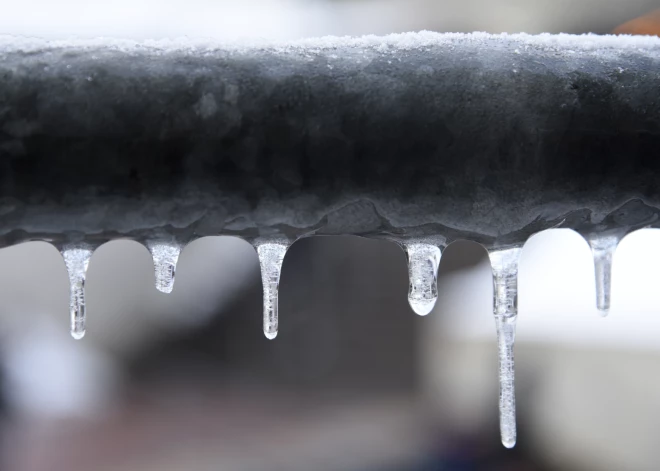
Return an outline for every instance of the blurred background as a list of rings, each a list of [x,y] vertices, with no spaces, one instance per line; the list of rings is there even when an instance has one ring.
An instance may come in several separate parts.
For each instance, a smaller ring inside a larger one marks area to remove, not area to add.
[[[517,354],[518,446],[506,451],[499,442],[497,360],[490,265],[481,245],[458,241],[447,248],[441,261],[438,305],[427,318],[414,315],[407,304],[407,271],[404,253],[396,244],[353,237],[327,237],[302,240],[293,245],[285,260],[280,287],[280,336],[270,342],[261,333],[261,284],[255,251],[245,241],[224,237],[200,239],[187,247],[180,258],[174,292],[168,296],[155,290],[150,255],[136,242],[114,241],[95,252],[87,274],[88,334],[81,342],[68,335],[68,281],[60,254],[47,243],[31,243],[0,250],[0,469],[9,471],[246,470],[448,471],[489,470],[655,470],[660,459],[660,310],[655,296],[660,275],[660,231],[644,230],[624,238],[615,256],[611,315],[603,319],[596,314],[592,259],[587,244],[571,230],[552,230],[534,236],[525,246],[520,267]],[[330,34],[380,34],[424,29],[450,31],[608,33],[621,24],[660,7],[657,0],[333,0],[321,1],[267,0],[119,0],[111,1],[2,1],[0,33],[54,37],[116,36],[134,38],[192,37],[285,39]],[[659,30],[653,16],[625,27],[625,31],[651,33]]]

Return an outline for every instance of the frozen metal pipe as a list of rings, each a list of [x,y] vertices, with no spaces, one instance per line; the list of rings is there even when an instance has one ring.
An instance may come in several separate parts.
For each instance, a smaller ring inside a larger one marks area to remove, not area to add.
[[[194,43],[103,41],[52,42],[8,37],[0,38],[0,234],[3,245],[31,239],[46,239],[61,245],[83,241],[93,244],[118,237],[152,240],[174,239],[183,244],[198,236],[228,234],[252,238],[280,236],[291,239],[310,234],[356,234],[403,239],[442,235],[447,240],[465,237],[495,248],[521,243],[533,232],[556,226],[575,228],[584,234],[599,230],[640,227],[655,221],[660,201],[660,39],[605,36],[550,36],[420,33],[356,39],[330,38],[283,44],[230,45]]]

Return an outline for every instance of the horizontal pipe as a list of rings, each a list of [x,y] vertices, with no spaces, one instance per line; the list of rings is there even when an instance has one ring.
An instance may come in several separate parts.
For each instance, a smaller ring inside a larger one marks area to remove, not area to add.
[[[135,42],[100,40],[57,42],[1,36],[0,40],[0,244],[43,238],[60,245],[83,241],[93,244],[124,236],[144,241],[171,238],[184,242],[206,235],[235,235],[247,238],[296,238],[311,234],[355,234],[400,240],[442,237],[448,241],[465,237],[493,248],[519,244],[534,232],[553,227],[570,227],[586,235],[594,231],[627,231],[656,222],[660,200],[660,39],[606,36],[449,34],[421,33],[356,39],[330,38],[284,44],[224,45],[215,43]]]

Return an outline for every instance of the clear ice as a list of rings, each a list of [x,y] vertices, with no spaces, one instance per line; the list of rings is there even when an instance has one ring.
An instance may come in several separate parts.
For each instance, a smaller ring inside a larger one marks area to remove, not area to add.
[[[424,316],[430,313],[435,305],[438,297],[437,281],[438,269],[441,256],[441,252],[440,248],[434,245],[426,243],[412,243],[404,245],[408,260],[409,284],[409,289],[408,300],[413,311],[419,315]]]
[[[620,240],[618,236],[608,235],[610,236],[593,236],[588,238],[588,242],[591,248],[594,260],[595,274],[597,307],[600,313],[605,317],[609,312],[610,306],[611,284],[612,259],[617,246]]]
[[[89,262],[93,252],[91,249],[84,247],[67,247],[62,250],[62,255],[64,259],[69,278],[70,286],[69,309],[70,310],[71,334],[75,339],[79,339],[84,338],[86,325],[85,277]]]
[[[177,243],[155,242],[147,242],[147,247],[152,256],[155,270],[155,285],[158,290],[164,293],[171,293],[173,289],[175,278],[176,267],[181,250],[181,246]]]
[[[273,242],[271,243],[257,243],[257,251],[260,264],[263,288],[263,327],[264,335],[269,339],[273,339],[277,336],[278,330],[278,301],[279,283],[284,257],[288,248],[287,244],[280,242]]]
[[[515,330],[517,317],[517,288],[518,260],[522,248],[517,247],[489,252],[493,273],[493,307],[497,330],[498,346],[500,391],[499,402],[500,429],[502,444],[509,449],[515,446],[516,440],[515,374],[514,357]]]

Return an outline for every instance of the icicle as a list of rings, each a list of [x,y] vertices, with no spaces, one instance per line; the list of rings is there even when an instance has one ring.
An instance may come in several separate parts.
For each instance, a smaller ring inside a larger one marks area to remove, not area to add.
[[[260,264],[263,287],[263,328],[265,336],[269,339],[273,339],[277,336],[278,330],[278,295],[281,270],[285,254],[288,248],[288,244],[281,242],[272,242],[270,243],[257,243],[257,250]]]
[[[494,312],[496,324],[498,341],[500,391],[499,404],[500,426],[501,439],[504,446],[511,449],[516,443],[516,430],[515,389],[514,382],[515,376],[514,355],[515,330],[517,315],[517,285],[518,263],[521,248],[517,247],[489,252],[493,273],[494,298]]]
[[[155,285],[158,290],[164,293],[171,293],[173,289],[177,262],[181,251],[181,245],[174,242],[154,242],[150,241],[145,244],[152,255],[155,272]]]
[[[594,259],[597,307],[602,316],[606,316],[609,312],[610,306],[612,261],[614,252],[620,240],[620,236],[614,235],[603,236],[593,235],[587,239],[592,250],[592,254]]]
[[[85,336],[86,322],[85,279],[89,261],[93,252],[90,248],[83,246],[65,247],[61,252],[65,262],[69,278],[70,286],[69,309],[70,309],[71,335],[76,339],[81,339]]]
[[[410,243],[404,245],[408,260],[409,282],[409,292],[408,297],[409,303],[414,312],[422,316],[429,314],[435,305],[438,297],[437,281],[437,277],[441,254],[441,250],[437,246],[426,243]]]

